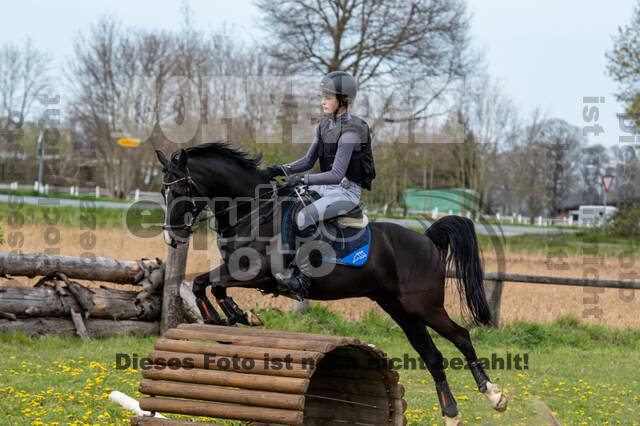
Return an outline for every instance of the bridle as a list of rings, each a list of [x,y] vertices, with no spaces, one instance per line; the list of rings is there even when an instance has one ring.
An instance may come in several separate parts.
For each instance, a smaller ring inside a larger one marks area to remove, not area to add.
[[[192,187],[198,194],[204,194],[198,188],[197,184],[191,177],[188,165],[185,165],[185,176],[179,178],[170,182],[162,182],[162,185],[167,188],[179,183],[186,181],[187,185],[187,193],[186,195],[191,203],[191,217],[189,221],[178,225],[171,225],[166,223],[169,212],[167,207],[165,214],[165,222],[162,226],[162,230],[175,230],[186,231],[190,236],[194,231],[193,226],[199,213],[197,206],[192,193]],[[254,201],[264,195],[272,195],[267,201],[271,201],[277,197],[278,186],[273,185],[273,189],[265,194],[260,194],[250,199],[241,201],[230,206],[214,212],[206,217],[198,219],[198,222],[206,221],[227,212],[233,208],[246,203]],[[247,218],[253,216],[254,210],[253,210],[236,221],[236,224],[227,226],[221,229],[215,228],[216,233],[221,235],[227,230],[239,225]],[[165,194],[165,202],[167,200]]]
[[[165,214],[165,222],[162,226],[162,230],[178,230],[185,231],[189,234],[193,233],[193,229],[192,227],[198,214],[200,213],[197,208],[192,192],[192,186],[198,193],[197,185],[191,177],[188,166],[185,165],[185,176],[170,182],[162,182],[162,185],[167,188],[179,183],[186,181],[187,185],[187,196],[191,204],[191,217],[189,221],[178,225],[172,225],[168,224],[166,218],[169,218],[168,204]],[[165,204],[167,199],[165,194]]]

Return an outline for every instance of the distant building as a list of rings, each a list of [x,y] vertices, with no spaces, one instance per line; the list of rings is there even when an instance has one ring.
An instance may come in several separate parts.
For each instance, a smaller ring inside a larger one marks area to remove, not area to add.
[[[445,189],[433,189],[429,190],[419,189],[406,189],[405,194],[405,201],[408,207],[408,214],[431,213],[437,208],[438,213],[449,213],[460,214],[465,213],[470,210],[477,210],[478,195],[476,191],[470,189],[460,188],[447,188]]]
[[[594,205],[581,205],[578,210],[578,226],[593,227],[602,226],[604,220],[606,220],[614,214],[617,208],[612,206]]]

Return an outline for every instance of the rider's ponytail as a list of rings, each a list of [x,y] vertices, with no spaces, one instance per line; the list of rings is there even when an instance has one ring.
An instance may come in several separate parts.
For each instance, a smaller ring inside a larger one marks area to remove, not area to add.
[[[334,111],[333,114],[334,122],[337,118],[337,115],[339,110],[343,107],[345,107],[345,109],[348,109],[349,105],[349,96],[347,95],[343,95],[337,94],[336,97],[338,100],[338,105]]]

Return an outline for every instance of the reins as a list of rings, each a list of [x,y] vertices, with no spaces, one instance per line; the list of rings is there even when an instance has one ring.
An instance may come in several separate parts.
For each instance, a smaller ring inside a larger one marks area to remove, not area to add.
[[[185,165],[185,176],[170,182],[162,182],[163,187],[169,187],[184,181],[187,181],[187,196],[191,203],[191,212],[192,218],[190,222],[179,225],[173,225],[163,224],[162,230],[185,230],[190,234],[194,232],[193,224],[196,222],[196,217],[199,213],[192,193],[192,187],[198,193],[202,195],[202,191],[199,190],[196,182],[191,177],[188,165]],[[273,196],[280,188],[276,185],[272,185],[272,189],[263,194],[259,194],[249,199],[238,202],[226,208],[213,212],[209,215],[203,218],[198,219],[197,222],[203,222],[220,215],[226,213],[233,208],[237,208],[242,205],[252,202],[265,196],[270,196],[265,202],[274,201],[278,198]],[[261,206],[260,204],[254,209],[247,214],[238,219],[234,225],[229,225],[221,229],[216,227],[215,230],[220,236],[226,231],[239,225],[247,218],[252,216]],[[273,212],[273,208],[267,216],[270,217]]]

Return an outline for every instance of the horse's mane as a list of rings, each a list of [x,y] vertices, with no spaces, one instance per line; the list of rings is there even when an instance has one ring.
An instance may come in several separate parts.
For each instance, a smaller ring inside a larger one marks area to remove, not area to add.
[[[196,146],[185,148],[188,158],[201,157],[220,158],[233,162],[247,171],[256,172],[260,172],[258,168],[262,158],[261,154],[255,157],[246,152],[234,149],[228,141],[218,141],[201,144]]]

